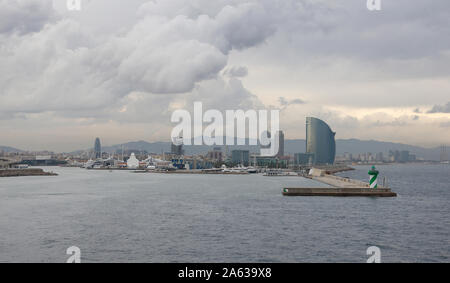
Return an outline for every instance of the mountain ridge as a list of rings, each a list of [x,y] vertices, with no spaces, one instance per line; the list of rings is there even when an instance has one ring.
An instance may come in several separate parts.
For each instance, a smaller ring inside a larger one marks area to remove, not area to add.
[[[0,146],[0,151],[3,151],[7,153],[21,152],[25,152],[24,151],[13,147],[5,146]]]
[[[418,158],[423,158],[427,160],[439,160],[440,150],[438,147],[434,148],[428,148],[400,143],[388,142],[372,140],[346,139],[338,139],[336,142],[337,155],[341,155],[345,153],[357,154],[369,152],[374,153],[382,152],[383,154],[387,154],[391,150],[408,150],[412,154],[416,154]],[[116,151],[121,149],[123,144],[125,150],[135,150],[146,151],[150,153],[156,153],[169,152],[171,147],[171,142],[156,142],[152,143],[144,141],[139,141],[103,147],[103,151],[108,152]],[[285,141],[285,154],[292,154],[305,152],[306,146],[306,141],[303,139],[289,139]],[[184,147],[187,155],[206,153],[215,146],[197,145],[188,145]],[[259,152],[259,146],[252,146],[246,145],[242,146],[236,145],[234,146],[228,146],[228,150],[241,149],[249,150],[252,152]],[[220,147],[225,148],[225,146],[217,146]]]

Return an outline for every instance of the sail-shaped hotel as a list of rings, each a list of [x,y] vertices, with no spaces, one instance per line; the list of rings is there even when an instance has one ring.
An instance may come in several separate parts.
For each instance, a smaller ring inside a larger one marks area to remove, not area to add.
[[[306,117],[306,154],[310,155],[313,160],[312,164],[333,164],[335,160],[336,149],[335,136],[336,133],[332,131],[328,124],[321,120],[316,118],[310,117]]]

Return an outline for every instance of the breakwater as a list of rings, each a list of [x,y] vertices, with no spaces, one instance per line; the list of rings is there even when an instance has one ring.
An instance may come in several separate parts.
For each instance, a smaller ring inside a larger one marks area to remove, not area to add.
[[[285,188],[282,193],[285,196],[324,196],[347,197],[395,197],[398,195],[387,188],[372,189],[364,187],[363,188],[351,187],[335,187],[333,188]]]
[[[328,174],[328,170],[323,169],[314,168],[310,170],[310,174],[305,176],[304,177],[323,183],[332,187],[322,188],[312,188],[308,187],[292,188],[284,188],[282,194],[285,196],[355,196],[378,197],[395,197],[398,195],[390,190],[392,189],[380,185],[378,188],[370,188],[369,184],[361,181]]]
[[[0,177],[11,177],[32,176],[57,176],[58,174],[51,172],[46,172],[42,169],[38,168],[33,168],[31,169],[0,169]]]

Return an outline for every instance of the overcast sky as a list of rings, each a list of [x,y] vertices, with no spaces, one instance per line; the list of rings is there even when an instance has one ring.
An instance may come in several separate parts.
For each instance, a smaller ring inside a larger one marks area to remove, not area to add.
[[[82,0],[82,11],[66,11],[66,0],[0,0],[0,144],[32,150],[68,151],[92,147],[97,135],[107,145],[137,140],[156,141],[169,141],[172,127],[170,116],[175,109],[191,109],[194,101],[202,101],[205,109],[281,109],[281,124],[287,139],[305,138],[305,116],[322,117],[337,133],[336,138],[355,138],[399,142],[430,147],[450,143],[450,2],[446,0],[382,0],[382,11],[368,11],[365,0],[238,0]]]

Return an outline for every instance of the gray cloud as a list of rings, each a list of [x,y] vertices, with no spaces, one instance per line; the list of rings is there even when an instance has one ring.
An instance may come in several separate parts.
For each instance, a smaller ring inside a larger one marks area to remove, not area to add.
[[[437,105],[433,106],[433,108],[426,113],[450,113],[450,102],[446,103],[448,104],[442,105]]]
[[[448,1],[444,0],[436,0],[431,2],[403,0],[391,1],[384,1],[382,12],[371,12],[366,9],[364,1],[358,0],[348,0],[326,5],[317,0],[305,8],[311,21],[304,25],[300,18],[297,22],[290,17],[287,27],[297,31],[290,36],[300,50],[309,54],[334,55],[358,58],[368,60],[406,59],[435,56],[448,49],[450,45],[450,38],[442,38],[442,34],[450,34]],[[298,37],[298,30],[302,32],[302,36]],[[436,44],[428,44],[437,39]],[[284,28],[285,32],[290,30]]]
[[[305,104],[305,100],[304,102],[303,100],[298,98],[296,99],[290,99],[292,100],[287,99],[284,97],[280,97],[279,96],[278,101],[280,105],[281,106],[285,108],[291,105],[296,105]]]
[[[46,23],[56,19],[56,15],[53,13],[52,4],[52,0],[43,0],[39,1],[29,0],[0,0],[0,34],[10,34],[15,33],[24,34],[41,30]]]
[[[26,138],[26,133],[45,129],[49,139],[60,134],[54,128],[71,125],[73,133],[81,135],[92,126],[112,136],[110,129],[124,129],[139,136],[146,130],[162,135],[148,138],[162,139],[170,126],[168,117],[174,108],[191,106],[194,101],[202,101],[208,109],[265,108],[263,102],[272,103],[279,95],[278,104],[283,108],[285,130],[295,136],[304,132],[298,125],[302,116],[316,115],[325,119],[340,133],[364,136],[393,135],[407,128],[402,137],[409,140],[418,136],[413,129],[422,130],[431,135],[443,120],[430,121],[432,115],[421,115],[419,121],[409,115],[399,118],[382,113],[377,117],[348,116],[346,111],[360,107],[385,108],[417,107],[417,114],[428,105],[437,104],[448,96],[449,85],[450,39],[441,35],[450,33],[448,1],[385,1],[382,12],[368,12],[362,0],[336,1],[284,0],[132,0],[129,5],[117,0],[91,0],[81,13],[57,13],[51,9],[51,0],[0,0],[0,119],[9,121],[1,125],[2,132]],[[436,105],[430,112],[448,113],[448,105]],[[373,135],[366,127],[385,129]]]
[[[244,66],[233,66],[224,70],[223,74],[226,76],[231,77],[246,77],[248,74],[248,68]]]
[[[187,7],[188,14],[192,6],[189,1],[157,1],[144,6],[140,11],[140,20],[125,34],[111,36],[99,42],[91,31],[76,21],[68,18],[54,23],[38,33],[22,36],[13,41],[5,41],[5,47],[0,52],[0,71],[5,75],[0,80],[2,87],[0,111],[36,113],[42,111],[77,111],[85,114],[89,108],[94,116],[104,108],[110,107],[122,98],[133,92],[168,94],[190,93],[198,83],[215,78],[227,64],[228,53],[234,49],[239,50],[259,45],[275,30],[271,21],[271,13],[264,4],[251,1],[224,1],[212,15],[203,14],[197,17],[179,15],[172,17],[165,16],[165,2]],[[242,67],[228,71],[231,76],[244,76],[247,71]],[[198,7],[210,1],[196,1]],[[27,0],[31,4],[39,1]]]

